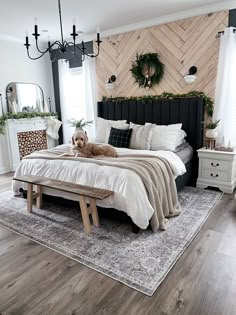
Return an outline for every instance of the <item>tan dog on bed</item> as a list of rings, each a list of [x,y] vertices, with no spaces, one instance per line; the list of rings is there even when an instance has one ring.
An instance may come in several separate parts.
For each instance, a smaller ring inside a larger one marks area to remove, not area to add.
[[[76,156],[86,157],[99,156],[99,155],[111,157],[117,157],[117,153],[115,149],[111,145],[107,144],[103,145],[99,145],[92,143],[88,143],[88,138],[86,133],[82,131],[76,131],[72,137],[72,153]]]

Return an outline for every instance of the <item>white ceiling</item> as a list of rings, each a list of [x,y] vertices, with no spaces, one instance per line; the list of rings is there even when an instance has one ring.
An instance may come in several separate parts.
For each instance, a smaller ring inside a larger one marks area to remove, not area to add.
[[[102,36],[105,36],[147,26],[155,25],[172,21],[177,19],[227,9],[236,8],[236,1],[210,0],[112,0],[61,0],[64,36],[68,37],[72,30],[72,19],[76,18],[77,30],[82,30],[85,34],[85,38],[89,39],[93,38],[96,31],[96,27],[100,26]],[[48,33],[52,39],[60,39],[60,35],[57,0],[0,0],[0,38],[24,40],[26,29],[30,34],[33,33],[34,18],[37,16],[40,34],[44,29],[49,31],[46,33],[42,33],[41,39],[47,40]]]

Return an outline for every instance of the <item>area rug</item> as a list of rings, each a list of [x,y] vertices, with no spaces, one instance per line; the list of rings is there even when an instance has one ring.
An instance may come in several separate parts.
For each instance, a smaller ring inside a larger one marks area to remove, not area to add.
[[[214,207],[221,197],[222,193],[209,190],[203,190],[190,187],[185,187],[179,194],[179,200],[182,207],[182,212],[180,216],[170,219],[166,231],[154,233],[150,230],[142,231],[138,234],[132,233],[130,225],[109,219],[101,219],[101,228],[93,228],[92,233],[86,234],[83,230],[80,212],[77,208],[73,208],[47,202],[43,203],[43,211],[34,207],[32,215],[26,212],[26,199],[13,197],[11,190],[0,194],[0,225],[61,253],[95,270],[113,278],[143,293],[151,296],[166,276],[174,264],[188,246],[203,224]]]

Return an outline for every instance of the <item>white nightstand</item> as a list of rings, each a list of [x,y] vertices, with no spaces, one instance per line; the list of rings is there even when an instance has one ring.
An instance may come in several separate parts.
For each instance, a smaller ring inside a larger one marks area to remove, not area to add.
[[[236,152],[228,152],[211,150],[203,148],[198,150],[199,164],[197,184],[197,188],[205,188],[209,186],[216,187],[222,191],[226,193],[232,193],[236,185]]]

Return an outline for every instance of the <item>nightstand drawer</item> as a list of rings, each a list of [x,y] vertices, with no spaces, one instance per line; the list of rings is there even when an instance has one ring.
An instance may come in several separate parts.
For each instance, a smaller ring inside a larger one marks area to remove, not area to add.
[[[227,182],[229,179],[229,174],[228,172],[224,172],[215,170],[204,169],[203,171],[202,169],[202,178],[208,179],[216,181],[222,181]]]
[[[210,159],[203,159],[202,162],[202,169],[208,169],[216,171],[220,170],[221,171],[228,171],[230,166],[229,162],[227,161],[218,160]]]

